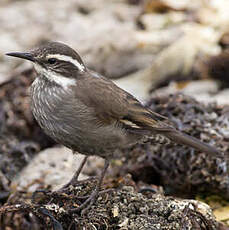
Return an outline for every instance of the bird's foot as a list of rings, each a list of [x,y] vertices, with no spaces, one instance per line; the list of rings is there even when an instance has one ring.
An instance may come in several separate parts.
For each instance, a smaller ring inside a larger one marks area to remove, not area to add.
[[[32,193],[32,202],[34,202],[41,199],[48,199],[50,198],[51,200],[55,198],[59,198],[60,199],[62,198],[67,199],[68,197],[72,197],[75,195],[71,195],[71,191],[75,190],[76,189],[81,185],[85,184],[97,179],[96,177],[90,177],[90,178],[83,180],[78,180],[72,181],[72,180],[59,189],[55,191],[52,191],[48,189],[41,189],[37,190]],[[78,196],[76,197],[80,200],[84,200],[90,196]]]
[[[91,194],[79,207],[69,210],[70,213],[79,212],[81,212],[81,214],[85,214],[91,207],[96,201],[98,197],[102,182],[108,167],[109,167],[109,160],[105,159],[105,162],[104,167],[102,171],[101,175],[95,189],[94,190]]]
[[[57,192],[63,193],[67,191],[68,191],[70,186],[75,187],[77,187],[79,185],[92,180],[96,180],[96,177],[90,177],[90,178],[82,180],[73,180],[73,179],[69,182],[59,189],[58,188]]]
[[[96,201],[98,197],[99,193],[99,192],[95,190],[96,191],[93,191],[91,195],[82,203],[79,207],[75,208],[69,210],[69,213],[77,213],[81,212],[81,214],[85,214],[91,207]]]
[[[100,176],[97,180],[96,186],[90,181],[95,178],[89,178],[85,180],[81,181],[78,180],[78,172],[73,176],[72,180],[60,189],[56,191],[53,192],[45,190],[40,191],[36,191],[33,195],[33,199],[34,203],[35,201],[36,196],[39,192],[43,194],[45,199],[42,199],[42,201],[46,201],[47,204],[47,199],[49,200],[48,203],[58,203],[62,200],[70,200],[74,203],[72,204],[79,203],[79,207],[75,208],[66,209],[71,213],[79,213],[83,214],[87,212],[96,201],[99,195],[99,194],[106,193],[110,190],[106,190],[100,191],[101,185],[105,174],[107,169],[109,166],[109,162],[106,158],[105,162],[104,167]],[[90,194],[90,196],[79,196],[80,192],[82,194],[83,191],[83,194]]]
[[[70,181],[57,191],[60,192],[65,192],[71,184],[74,187],[78,185],[80,183],[84,181],[79,181],[78,178],[83,168],[87,161],[88,157],[89,156],[85,156],[78,169],[75,173]]]
[[[82,215],[86,213],[92,206],[97,200],[99,195],[100,195],[114,191],[114,189],[107,189],[100,191],[94,190],[91,194],[90,196],[86,196],[78,197],[77,198],[82,200],[83,199],[85,200],[79,207],[71,209],[67,212],[72,213],[80,213],[80,211]]]

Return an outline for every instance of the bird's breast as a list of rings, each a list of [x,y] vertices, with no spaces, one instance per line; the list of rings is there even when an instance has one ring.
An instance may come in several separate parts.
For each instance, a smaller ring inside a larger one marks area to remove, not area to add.
[[[32,111],[34,116],[44,131],[56,141],[72,149],[85,154],[94,155],[106,156],[107,152],[112,152],[118,147],[122,148],[129,141],[124,131],[119,127],[114,124],[102,124],[100,120],[97,118],[93,109],[87,106],[74,96],[74,94],[71,89],[67,90],[45,82],[38,78],[31,86],[31,101]]]

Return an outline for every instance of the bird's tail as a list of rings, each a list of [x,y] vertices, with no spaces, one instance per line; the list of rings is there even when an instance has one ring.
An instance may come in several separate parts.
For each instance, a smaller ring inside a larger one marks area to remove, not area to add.
[[[215,148],[214,147],[202,142],[195,138],[179,131],[167,124],[168,119],[167,118],[148,109],[147,109],[140,104],[135,98],[131,97],[130,96],[131,103],[132,101],[131,106],[129,106],[130,112],[129,110],[128,116],[125,117],[128,122],[125,124],[129,125],[131,123],[135,124],[134,128],[137,128],[136,127],[140,130],[149,130],[154,134],[159,134],[163,135],[173,141],[177,143],[189,146],[199,150],[213,155],[214,156],[220,156],[220,152]]]
[[[220,152],[215,148],[214,147],[200,141],[198,139],[181,132],[174,129],[175,130],[161,130],[160,133],[165,136],[169,138],[171,140],[177,143],[186,145],[207,153],[211,154],[215,156],[220,155]]]

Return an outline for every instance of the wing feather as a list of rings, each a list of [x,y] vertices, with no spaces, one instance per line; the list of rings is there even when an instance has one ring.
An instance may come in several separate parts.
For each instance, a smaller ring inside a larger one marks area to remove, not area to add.
[[[168,123],[168,119],[146,108],[135,98],[130,94],[115,85],[112,81],[92,72],[88,72],[88,75],[83,77],[77,81],[78,87],[76,87],[77,91],[75,92],[77,99],[80,99],[84,104],[93,109],[98,120],[103,122],[101,123],[105,125],[114,124],[118,124],[127,130],[135,131],[144,133],[144,131],[151,130],[149,132],[161,134],[176,142],[196,148],[214,155],[219,154],[218,150],[213,147],[206,144],[193,137],[191,137],[178,131]]]

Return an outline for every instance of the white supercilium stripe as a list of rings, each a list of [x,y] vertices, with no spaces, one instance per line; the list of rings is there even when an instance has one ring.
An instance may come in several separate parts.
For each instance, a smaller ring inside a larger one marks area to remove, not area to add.
[[[43,68],[38,64],[34,64],[35,70],[40,74],[48,79],[48,80],[52,81],[61,86],[65,89],[69,88],[68,87],[76,84],[76,80],[71,78],[68,78],[56,73],[56,72],[49,70],[45,70],[47,69]]]
[[[83,65],[76,60],[69,56],[57,54],[50,54],[52,55],[47,55],[47,58],[55,58],[59,60],[70,62],[74,65],[79,69],[79,71],[83,72],[85,68],[84,65]]]

